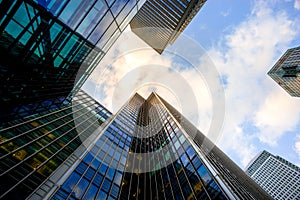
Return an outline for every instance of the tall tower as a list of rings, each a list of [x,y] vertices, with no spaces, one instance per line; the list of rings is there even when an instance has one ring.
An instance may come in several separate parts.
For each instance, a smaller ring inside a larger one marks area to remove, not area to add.
[[[268,73],[269,76],[275,81],[287,92],[292,96],[296,97],[300,97],[300,46],[298,47],[292,48],[287,50],[276,63]]]
[[[71,102],[65,101],[63,105],[28,117],[4,123],[0,126],[0,199],[25,199],[38,187],[63,163],[71,166],[85,150],[83,144],[88,141],[92,141],[93,137],[92,133],[98,128],[104,125],[107,120],[112,114],[84,92],[80,90],[74,97]],[[68,157],[68,163],[64,162]]]
[[[163,52],[167,45],[172,44],[183,31],[207,0],[193,0],[189,1],[181,0],[161,1],[147,0],[137,13],[129,24],[133,32],[144,41],[151,47],[160,54]]]
[[[254,158],[249,164],[245,172],[258,184],[266,191],[275,199],[300,199],[300,168],[279,156],[275,156],[270,153],[266,151],[263,151]]]
[[[0,123],[20,118],[41,112],[61,105],[69,94],[71,97],[82,85],[118,37],[125,29],[129,22],[137,11],[137,1],[117,1],[95,0],[68,1],[52,0],[2,0],[0,4],[0,95]]]
[[[87,146],[87,151],[80,156],[73,166],[69,167],[63,165],[55,172],[29,197],[35,199],[127,199],[238,199],[270,199],[272,198],[252,180],[217,147],[169,104],[155,93],[151,93],[147,100],[136,94],[114,115],[108,120],[105,127],[96,131],[98,137]]]

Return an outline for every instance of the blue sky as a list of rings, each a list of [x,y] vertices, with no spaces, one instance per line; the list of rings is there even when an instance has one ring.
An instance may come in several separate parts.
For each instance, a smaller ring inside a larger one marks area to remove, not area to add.
[[[237,0],[208,0],[183,33],[183,36],[194,40],[202,47],[209,57],[223,82],[225,98],[225,119],[222,123],[222,129],[216,142],[221,149],[227,154],[243,169],[251,159],[262,150],[267,150],[274,154],[279,155],[300,166],[300,99],[291,97],[282,89],[266,74],[280,56],[289,48],[300,45],[300,0],[267,0],[263,1]],[[137,91],[145,95],[151,91],[156,91],[172,104],[177,104],[177,108],[181,111],[203,132],[207,132],[212,121],[212,114],[213,106],[211,102],[212,95],[207,88],[211,87],[203,77],[197,75],[187,66],[177,70],[180,74],[173,73],[171,66],[174,66],[174,59],[166,53],[160,56],[152,50],[146,48],[144,43],[132,34],[128,33],[119,39],[94,72],[84,86],[85,90],[114,112],[124,103],[133,92]],[[181,99],[187,92],[183,85],[176,83],[179,76],[192,86],[191,92],[195,97],[198,109],[184,107],[189,103]],[[139,49],[138,52],[124,54],[129,49]],[[153,71],[143,70],[151,65]],[[163,66],[168,66],[166,71],[161,70]]]

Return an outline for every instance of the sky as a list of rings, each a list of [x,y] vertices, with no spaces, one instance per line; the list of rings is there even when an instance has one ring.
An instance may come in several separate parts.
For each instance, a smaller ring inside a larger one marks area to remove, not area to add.
[[[114,113],[137,91],[146,98],[151,91],[155,91],[166,100],[173,105],[199,129],[211,139],[235,162],[244,170],[253,157],[263,150],[267,150],[273,154],[278,155],[299,166],[300,166],[300,98],[291,97],[266,74],[284,52],[289,48],[300,46],[300,0],[208,0],[174,44],[169,46],[162,55],[158,54],[129,30],[123,33],[100,63],[83,87],[83,89]]]

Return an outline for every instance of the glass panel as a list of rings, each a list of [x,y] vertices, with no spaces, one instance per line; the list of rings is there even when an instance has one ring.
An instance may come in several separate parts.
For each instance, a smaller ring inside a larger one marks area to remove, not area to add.
[[[115,2],[112,7],[111,10],[115,17],[116,17],[124,6],[128,1],[129,0],[119,0],[115,1]]]
[[[98,47],[101,48],[104,46],[113,35],[117,28],[117,26],[115,22],[113,22],[105,33],[101,38],[97,44]]]
[[[97,26],[96,28],[88,39],[94,44],[99,40],[105,31],[109,26],[111,23],[113,19],[113,18],[110,12],[107,12],[103,19],[101,21]]]
[[[125,18],[128,14],[135,4],[135,0],[130,0],[126,5],[126,6],[121,12],[118,16],[116,21],[117,21],[118,24],[122,24],[121,23]]]
[[[199,169],[197,168],[202,164],[199,158],[197,157],[196,157],[192,160],[193,166],[194,164],[195,169]]]
[[[182,162],[185,167],[189,162],[189,160],[187,156],[185,155],[187,154],[183,154],[180,159],[181,159]]]
[[[100,186],[103,179],[103,176],[98,173],[97,173],[93,181],[93,183],[99,187]]]
[[[72,191],[74,186],[75,186],[77,182],[80,178],[80,176],[75,172],[73,172],[68,178],[62,186],[63,189],[69,192],[71,192]]]
[[[54,14],[55,15],[57,15],[61,10],[64,5],[68,0],[50,0],[50,3],[49,1],[47,7],[50,11],[50,12]]]
[[[60,65],[63,61],[63,59],[59,56],[58,55],[54,61],[54,67],[59,67]]]
[[[105,178],[103,183],[102,188],[104,191],[108,192],[110,187],[111,183],[108,179]]]
[[[7,26],[6,25],[5,31],[7,31],[7,33],[11,35],[13,38],[17,38],[17,37],[21,32],[24,29],[21,26],[12,20],[11,20]]]
[[[74,35],[72,35],[72,36],[69,40],[65,45],[63,49],[61,50],[60,55],[65,58],[68,56],[69,56],[69,52],[72,52],[72,49],[73,47],[76,43],[78,39],[78,37]]]
[[[50,28],[50,32],[51,42],[53,42],[56,38],[58,34],[59,34],[62,29],[62,27],[58,24],[57,23],[53,24],[54,25]]]
[[[209,184],[209,183],[212,179],[211,175],[209,173],[205,167],[203,166],[205,165],[201,165],[201,166],[197,171],[199,175],[203,181],[204,183]]]
[[[83,21],[79,26],[77,30],[80,33],[85,37],[87,37],[91,32],[99,21],[103,16],[107,10],[107,7],[105,3],[100,0],[95,4],[95,5],[89,12],[88,14]]]
[[[100,162],[97,158],[95,159],[94,160],[91,165],[93,167],[96,169],[100,166]]]
[[[79,182],[80,183],[76,186],[78,187],[75,187],[73,191],[75,192],[75,196],[78,198],[81,198],[85,191],[89,183],[89,181],[84,178]]]
[[[77,167],[76,170],[79,174],[83,174],[87,167],[87,165],[81,162]]]
[[[99,170],[99,172],[103,175],[105,175],[106,171],[108,167],[104,164],[102,164]]]
[[[85,174],[85,177],[89,180],[91,181],[96,171],[92,168],[89,168]]]
[[[97,200],[102,200],[106,199],[107,195],[104,191],[100,190],[102,191],[99,191],[97,198]]]
[[[189,146],[186,152],[190,159],[192,159],[194,157],[195,153],[194,149],[192,149],[194,148],[190,146],[190,148]]]
[[[117,172],[115,176],[114,181],[117,185],[120,185],[121,183],[122,178],[122,174],[119,172]]]
[[[71,0],[63,11],[59,17],[60,19],[73,29],[79,22],[82,18],[87,9],[89,4],[87,2],[89,1],[85,1]]]
[[[90,164],[91,160],[92,162],[93,156],[91,153],[89,153],[84,157],[83,161],[88,164]]]
[[[107,173],[106,176],[108,179],[112,180],[114,175],[115,171],[114,169],[110,168]]]
[[[112,188],[110,193],[112,193],[110,194],[116,197],[118,197],[119,187],[114,184],[113,184]]]
[[[28,12],[27,14],[26,10],[24,2],[19,8],[15,14],[13,18],[24,27],[29,23],[30,19],[28,17]]]
[[[98,188],[92,184],[90,188],[88,190],[84,198],[85,199],[90,200],[94,199],[95,195],[96,196]]]

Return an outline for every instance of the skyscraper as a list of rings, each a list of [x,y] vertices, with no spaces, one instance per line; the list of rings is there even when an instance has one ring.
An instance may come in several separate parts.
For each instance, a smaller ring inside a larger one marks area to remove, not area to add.
[[[1,175],[0,182],[0,199],[25,199],[31,193],[48,177],[68,158],[68,163],[79,158],[75,156],[85,150],[82,145],[87,140],[92,140],[92,133],[103,124],[112,114],[100,104],[94,100],[81,90],[73,97],[72,102],[64,102],[64,105],[29,117],[11,121],[3,124],[0,128],[0,171]]]
[[[138,36],[156,51],[160,54],[164,51],[168,44],[172,44],[183,31],[207,0],[195,0],[187,1],[183,0],[177,1],[159,1],[149,0],[145,2],[145,3],[134,17],[130,23],[130,26],[133,32]]]
[[[275,199],[300,199],[300,168],[279,156],[275,156],[270,153],[266,151],[263,151],[254,158],[249,164],[245,172],[257,183]]]
[[[300,46],[298,47],[292,48],[287,50],[276,63],[267,74],[275,81],[287,92],[292,96],[296,97],[300,97],[300,75],[299,77],[300,69]]]
[[[252,180],[217,147],[164,100],[153,92],[146,100],[136,93],[115,115],[108,120],[105,127],[96,130],[97,138],[88,145],[86,150],[72,166],[62,165],[31,195],[30,199],[150,199],[271,199],[271,197]]]
[[[89,0],[79,1],[73,0],[69,1],[43,0],[18,0],[14,1],[6,0],[0,1],[0,55],[1,59],[0,64],[0,122],[13,120],[34,114],[42,111],[46,111],[51,107],[59,106],[63,102],[65,98],[78,90],[111,46],[128,24],[137,11],[137,1],[121,1]]]

